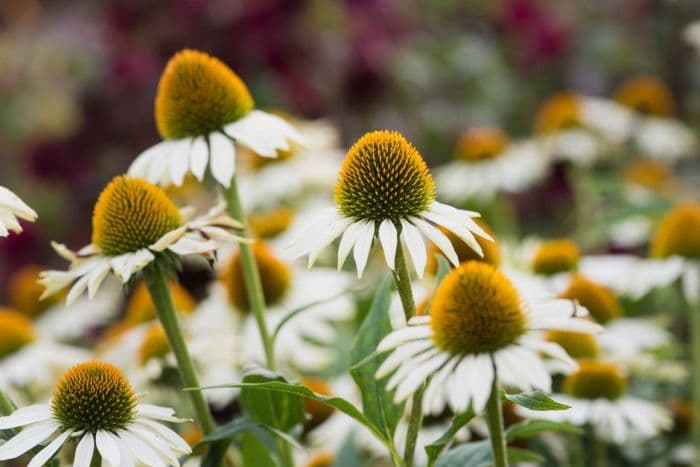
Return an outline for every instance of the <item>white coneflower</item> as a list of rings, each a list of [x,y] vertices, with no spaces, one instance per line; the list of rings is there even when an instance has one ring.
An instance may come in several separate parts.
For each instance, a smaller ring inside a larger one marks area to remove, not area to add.
[[[550,160],[549,156],[542,144],[534,141],[511,142],[505,133],[498,128],[484,127],[466,129],[460,136],[455,152],[455,160],[444,165],[436,170],[436,178],[439,195],[450,201],[461,202],[471,199],[489,200],[498,192],[520,192],[532,186],[546,175]]]
[[[129,174],[139,176],[159,185],[181,185],[187,173],[192,173],[198,180],[202,180],[208,167],[215,181],[228,188],[235,171],[235,142],[245,145],[263,157],[277,158],[277,150],[289,150],[289,141],[301,142],[301,137],[294,128],[278,116],[255,109],[253,100],[244,82],[223,62],[205,53],[193,50],[183,50],[173,56],[167,65],[160,79],[155,105],[155,116],[158,129],[164,140],[140,154],[129,169]]]
[[[21,232],[22,228],[17,218],[26,220],[31,222],[35,221],[38,216],[36,212],[31,208],[15,194],[7,188],[0,186],[0,237],[6,237],[10,231],[17,233]]]
[[[69,438],[78,440],[73,463],[73,467],[90,467],[95,451],[111,466],[134,465],[135,461],[154,467],[179,464],[177,457],[191,452],[189,445],[178,435],[160,422],[182,422],[187,420],[175,418],[173,409],[145,404],[139,404],[132,387],[116,367],[102,362],[87,362],[75,366],[65,374],[57,386],[50,402],[21,408],[9,415],[0,418],[0,429],[23,428],[19,433],[0,446],[0,461],[18,458],[36,446],[52,440],[36,454],[29,463],[29,467],[40,467],[49,461]]]
[[[558,360],[574,371],[576,364],[559,345],[546,341],[538,331],[550,329],[590,332],[598,332],[601,327],[589,321],[578,319],[577,315],[585,314],[585,309],[578,307],[572,301],[553,298],[536,302],[527,300],[501,272],[485,263],[471,261],[463,264],[448,274],[435,292],[429,315],[412,318],[406,327],[394,331],[380,341],[378,352],[392,351],[377,371],[377,378],[392,374],[387,385],[388,390],[396,390],[394,399],[397,403],[405,400],[429,380],[423,399],[424,413],[440,413],[447,403],[455,413],[461,413],[471,406],[477,415],[482,412],[491,393],[494,379],[498,378],[505,386],[528,390],[534,388],[549,392],[551,388],[551,378],[542,359],[542,354]]]
[[[303,234],[298,237],[294,245],[298,256],[309,255],[309,265],[313,264],[322,251],[337,238],[342,236],[338,250],[338,266],[341,267],[352,250],[359,277],[364,272],[375,235],[381,244],[387,266],[394,271],[396,261],[397,245],[403,241],[418,276],[422,276],[426,265],[427,257],[423,234],[435,243],[454,265],[458,264],[457,256],[448,238],[437,227],[442,227],[452,232],[481,255],[481,248],[475,239],[474,234],[491,240],[490,236],[474,222],[473,217],[479,217],[478,213],[454,208],[436,201],[434,183],[426,164],[416,149],[399,132],[375,131],[362,136],[350,149],[341,169],[335,190],[335,207],[323,210]]]
[[[591,425],[595,434],[600,439],[622,445],[635,441],[645,441],[672,427],[672,420],[669,413],[664,409],[652,403],[626,394],[627,380],[621,369],[613,363],[593,360],[579,360],[579,370],[568,375],[563,382],[564,393],[552,395],[556,400],[570,406],[568,410],[554,411],[532,411],[518,406],[517,410],[524,415],[534,418],[568,422],[578,426]]]
[[[633,111],[634,115],[634,125],[631,137],[639,152],[646,156],[672,163],[692,155],[697,147],[697,139],[692,130],[681,121],[674,117],[676,107],[672,93],[663,81],[653,76],[643,75],[637,75],[629,78],[620,84],[614,92],[614,97],[617,102]]]
[[[54,249],[71,263],[68,271],[45,271],[39,281],[46,287],[44,297],[50,296],[75,282],[67,296],[67,303],[73,303],[87,288],[90,298],[95,295],[101,284],[111,271],[124,284],[137,272],[156,259],[157,255],[164,254],[184,255],[197,254],[211,257],[221,241],[227,241],[239,239],[231,232],[241,225],[223,213],[223,205],[215,208],[202,217],[187,221],[182,213],[160,188],[139,178],[123,176],[118,176],[111,181],[101,194],[94,208],[92,243],[75,253],[62,245],[54,244]]]
[[[577,165],[588,166],[594,163],[601,157],[610,153],[610,150],[621,144],[628,138],[633,122],[632,113],[623,107],[610,100],[588,97],[572,92],[559,92],[551,96],[542,103],[536,115],[535,127],[547,149],[555,159],[572,162]]]

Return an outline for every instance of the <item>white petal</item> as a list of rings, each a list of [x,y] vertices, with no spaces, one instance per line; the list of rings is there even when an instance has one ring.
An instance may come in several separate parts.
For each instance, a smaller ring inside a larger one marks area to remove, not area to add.
[[[410,326],[393,331],[381,340],[377,347],[377,352],[382,352],[393,349],[404,343],[412,340],[425,339],[431,337],[433,332],[430,326],[421,325],[423,326]]]
[[[92,460],[95,445],[93,436],[90,432],[83,435],[76,449],[73,467],[90,467]]]
[[[288,140],[293,140],[298,142],[302,142],[302,138],[294,128],[278,116],[257,110],[253,110],[246,116],[239,120],[224,127],[224,132],[238,142],[248,147],[261,156],[273,158],[277,156],[276,151],[289,149]]]
[[[52,417],[51,408],[46,404],[37,404],[29,406],[23,407],[16,410],[8,416],[0,417],[0,430],[2,430],[24,426],[49,419]]]
[[[178,462],[177,457],[166,442],[149,429],[138,424],[131,424],[128,430],[129,432],[143,441],[156,451],[161,456],[165,458],[173,465],[179,465]]]
[[[381,378],[389,374],[408,359],[412,358],[418,354],[432,347],[433,345],[431,340],[426,339],[417,341],[409,342],[395,349],[382,363],[377,370],[375,374],[376,378]]]
[[[137,422],[149,428],[168,442],[169,442],[172,447],[184,454],[187,454],[191,452],[191,448],[188,443],[175,432],[166,426],[152,420],[144,418],[139,418]]]
[[[213,132],[209,134],[210,154],[210,169],[214,178],[226,188],[230,186],[231,180],[235,172],[235,147],[232,141],[224,135],[218,132]]]
[[[395,260],[398,237],[397,231],[393,221],[386,219],[380,224],[379,231],[379,239],[383,250],[386,263],[390,270],[394,270],[395,266]]]
[[[459,266],[460,261],[454,247],[448,237],[445,235],[438,229],[431,224],[417,217],[412,217],[411,220],[418,229],[429,238],[432,242],[436,244],[450,262],[455,266]]]
[[[170,161],[169,165],[170,177],[174,185],[181,186],[184,180],[184,178],[189,168],[189,155],[192,142],[192,138],[186,138],[179,140],[174,144],[170,154],[169,155]]]
[[[95,439],[97,449],[104,460],[112,467],[119,467],[120,461],[120,454],[118,446],[111,434],[105,431],[100,430],[96,432]]]
[[[192,173],[199,181],[203,180],[209,158],[209,150],[205,138],[200,136],[193,139],[190,151],[190,169]]]
[[[357,240],[359,235],[363,230],[363,223],[359,222],[354,222],[349,225],[343,234],[340,241],[338,249],[338,263],[337,265],[339,271],[343,266],[350,252],[354,246]]]
[[[374,236],[375,227],[373,222],[367,221],[364,224],[355,243],[353,251],[353,257],[356,264],[358,278],[361,278],[368,260]]]
[[[166,467],[166,465],[155,450],[135,435],[126,430],[119,430],[117,434],[135,457],[142,462],[151,467]]]
[[[426,246],[417,228],[404,219],[401,220],[402,228],[401,237],[405,242],[417,275],[421,279],[424,273],[427,260]]]
[[[53,434],[58,428],[60,424],[53,420],[41,422],[26,427],[16,435],[0,446],[0,460],[7,460],[16,458],[33,448],[37,445],[41,443]]]
[[[66,440],[73,432],[73,430],[67,430],[61,434],[46,446],[36,455],[32,459],[28,465],[28,467],[40,467],[47,463],[61,447]]]
[[[394,399],[396,401],[402,401],[406,399],[416,391],[427,379],[431,375],[447,361],[450,357],[450,355],[445,353],[440,353],[429,361],[415,369],[411,374],[398,385]]]
[[[189,421],[188,419],[179,418],[174,416],[175,411],[171,408],[142,403],[137,406],[136,410],[139,415],[153,419],[177,423]]]

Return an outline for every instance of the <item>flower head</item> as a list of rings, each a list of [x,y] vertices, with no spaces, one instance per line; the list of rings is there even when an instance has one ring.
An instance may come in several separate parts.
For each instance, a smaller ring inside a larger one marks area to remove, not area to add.
[[[629,78],[618,86],[614,93],[615,100],[621,104],[643,114],[662,117],[669,116],[674,113],[675,106],[673,97],[666,84],[656,77],[644,75],[640,75]]]
[[[562,272],[567,272],[576,270],[581,255],[578,247],[573,241],[566,239],[559,239],[546,242],[540,245],[535,254],[532,263],[532,268],[535,273],[550,276]]]
[[[604,324],[621,317],[624,313],[623,309],[617,298],[612,290],[605,286],[594,282],[579,274],[577,274],[571,277],[568,288],[563,292],[562,297],[576,301],[586,308],[594,319],[599,323]]]
[[[560,330],[551,330],[546,333],[546,340],[553,342],[559,345],[566,351],[568,355],[575,359],[592,359],[597,357],[600,351],[596,337],[589,333]]]
[[[145,365],[150,359],[160,359],[166,356],[170,351],[170,346],[163,327],[159,324],[154,324],[148,328],[144,336],[138,352],[138,357],[140,365]]]
[[[178,139],[183,137],[204,135],[221,128],[226,124],[246,116],[254,108],[254,102],[244,82],[225,64],[216,58],[200,51],[185,49],[175,54],[169,61],[160,79],[155,105],[155,112],[157,127],[162,137],[168,139]]]
[[[290,267],[283,261],[276,257],[268,245],[263,242],[256,242],[252,248],[258,267],[266,305],[275,305],[283,298],[290,289],[292,277]],[[236,308],[242,311],[250,311],[247,293],[243,276],[243,268],[239,252],[233,256],[222,277],[227,289],[229,299]]]
[[[538,132],[545,133],[562,130],[569,128],[578,126],[582,124],[581,111],[581,101],[579,96],[572,92],[561,92],[553,95],[543,102],[537,112],[535,119],[535,127]]]
[[[66,373],[55,388],[51,402],[22,408],[5,417],[0,417],[0,429],[25,427],[20,433],[0,446],[0,461],[17,458],[48,439],[53,439],[35,455],[29,464],[30,467],[38,467],[48,462],[69,438],[75,438],[78,442],[75,454],[74,466],[90,465],[95,449],[109,465],[133,465],[135,461],[148,465],[178,464],[178,456],[191,453],[191,449],[183,439],[159,421],[176,422],[186,421],[175,417],[171,409],[139,403],[133,389],[120,370],[108,363],[89,361],[75,366]]]
[[[399,132],[375,131],[364,135],[350,148],[340,171],[335,190],[335,201],[342,215],[359,220],[373,221],[396,220],[417,215],[429,207],[435,197],[435,189],[433,180],[423,159],[416,149]]]
[[[482,411],[490,394],[493,380],[496,376],[506,385],[528,390],[534,387],[544,391],[551,390],[551,379],[542,360],[542,356],[549,356],[564,364],[567,370],[575,369],[576,365],[559,345],[543,339],[539,331],[550,329],[583,332],[599,332],[600,326],[577,317],[586,312],[567,300],[547,299],[535,302],[527,299],[527,291],[518,290],[510,280],[491,265],[478,262],[466,262],[450,272],[440,284],[435,293],[429,315],[411,318],[407,326],[396,330],[384,338],[377,347],[379,352],[394,350],[380,366],[376,374],[377,379],[392,373],[387,384],[387,390],[396,390],[394,399],[397,403],[406,399],[428,379],[428,384],[423,401],[423,408],[426,413],[441,413],[446,403],[456,412],[461,412],[471,406],[477,414]]]
[[[263,157],[277,158],[277,150],[289,150],[289,141],[301,142],[301,138],[297,131],[280,117],[254,109],[254,102],[245,84],[234,72],[221,61],[202,52],[191,50],[183,50],[171,58],[162,74],[155,103],[155,117],[159,132],[165,140],[140,154],[129,169],[129,174],[141,177],[160,185],[182,185],[187,174],[191,172],[199,181],[203,180],[208,165],[213,178],[225,187],[229,187],[235,171],[235,141],[248,147]]]
[[[670,167],[666,164],[659,161],[647,159],[636,159],[626,166],[622,173],[622,177],[625,182],[639,186],[653,192],[660,192],[674,181],[674,176]]]
[[[48,297],[74,283],[67,297],[67,303],[73,303],[87,288],[89,296],[93,297],[111,270],[121,282],[126,283],[136,273],[165,254],[179,256],[197,254],[211,258],[222,241],[241,240],[234,232],[241,227],[240,223],[223,214],[224,206],[220,204],[201,217],[191,220],[175,206],[162,189],[141,179],[127,176],[119,176],[111,181],[99,197],[94,210],[92,243],[75,253],[61,244],[53,244],[55,250],[71,263],[69,271],[44,271],[39,282],[46,288],[42,298]]]
[[[139,250],[155,243],[166,234],[181,227],[185,223],[178,209],[163,190],[141,179],[130,177],[118,176],[110,182],[100,195],[94,209],[92,241],[105,255],[114,256]]]
[[[595,399],[602,398],[614,400],[622,396],[625,392],[627,384],[626,378],[619,367],[613,363],[593,360],[580,360],[578,369],[574,372],[567,375],[564,381],[563,386],[565,392],[577,398],[584,399]]]
[[[651,242],[650,252],[653,257],[662,258],[674,256],[696,259],[700,258],[700,203],[688,202],[677,206],[666,214],[662,220]]]
[[[33,319],[38,317],[65,298],[62,294],[57,294],[45,300],[39,300],[44,290],[44,288],[37,281],[44,268],[37,265],[26,265],[12,273],[8,279],[7,295],[8,305]]]
[[[509,139],[505,132],[498,128],[488,127],[476,127],[464,131],[459,137],[455,151],[455,158],[470,162],[475,162],[485,160],[493,159],[499,156],[510,143]]]
[[[31,321],[27,316],[13,310],[4,308],[0,308],[0,359],[2,359],[31,343],[36,339],[35,331]]]
[[[454,265],[460,264],[457,255],[448,238],[439,229],[440,225],[452,232],[481,256],[482,250],[473,234],[493,240],[472,218],[479,217],[478,213],[456,209],[435,201],[434,182],[423,159],[415,148],[398,132],[374,131],[360,138],[349,150],[341,169],[335,190],[336,207],[322,211],[316,220],[310,224],[307,230],[299,235],[295,244],[298,256],[309,255],[309,265],[313,264],[322,250],[342,234],[338,252],[338,267],[342,266],[352,250],[359,277],[363,274],[375,235],[382,245],[385,260],[390,269],[394,270],[397,247],[402,239],[406,244],[406,250],[419,277],[423,275],[428,257],[421,233],[434,242]]]

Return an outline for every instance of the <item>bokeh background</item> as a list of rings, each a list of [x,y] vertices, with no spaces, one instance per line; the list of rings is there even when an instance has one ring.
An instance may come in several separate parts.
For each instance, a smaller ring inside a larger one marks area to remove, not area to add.
[[[678,115],[695,129],[700,121],[700,59],[682,39],[683,27],[700,16],[698,0],[592,0],[582,1],[490,0],[478,1],[450,0],[415,1],[389,0],[103,0],[1,0],[0,5],[0,185],[9,187],[42,214],[38,222],[0,243],[0,290],[4,289],[7,272],[25,263],[50,264],[56,261],[48,242],[55,238],[75,247],[89,241],[91,211],[99,191],[115,174],[123,172],[138,153],[158,141],[152,110],[159,75],[170,55],[186,46],[209,52],[232,66],[247,82],[260,108],[283,109],[303,118],[329,117],[340,129],[346,145],[370,128],[396,128],[408,135],[432,165],[450,159],[458,132],[467,125],[498,125],[516,137],[531,133],[536,109],[544,97],[560,89],[571,89],[592,95],[609,96],[613,87],[626,77],[644,72],[662,78],[675,96]],[[533,196],[535,208],[547,198]]]

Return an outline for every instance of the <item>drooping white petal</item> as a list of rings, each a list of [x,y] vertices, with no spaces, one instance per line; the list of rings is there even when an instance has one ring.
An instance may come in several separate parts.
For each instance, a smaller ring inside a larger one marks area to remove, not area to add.
[[[430,326],[426,326],[410,326],[393,331],[381,340],[377,347],[377,352],[383,352],[394,348],[408,341],[428,338],[432,336],[433,332]]]
[[[174,416],[175,412],[172,408],[164,407],[144,403],[140,403],[136,408],[137,413],[142,416],[153,419],[176,423],[179,423],[189,421],[189,419],[179,418]]]
[[[395,259],[398,240],[398,233],[392,220],[384,219],[380,225],[378,230],[379,238],[383,251],[386,263],[390,270],[394,270],[395,266]]]
[[[140,439],[154,450],[158,454],[168,460],[171,465],[178,465],[178,459],[174,452],[172,451],[167,443],[149,429],[137,424],[131,424],[128,429],[129,432]]]
[[[190,160],[190,170],[197,180],[201,181],[203,180],[209,158],[209,149],[206,141],[204,137],[200,136],[193,139],[189,154]]]
[[[42,467],[49,461],[73,432],[73,430],[67,430],[53,440],[38,453],[32,459],[28,465],[28,467]]]
[[[78,444],[76,449],[74,461],[74,467],[90,467],[91,464],[95,446],[93,435],[90,433],[85,433]]]
[[[248,147],[261,156],[272,158],[277,156],[276,151],[289,149],[288,140],[295,141],[301,143],[303,139],[294,128],[278,116],[257,110],[253,110],[245,117],[224,127],[224,132],[238,142]]]
[[[46,404],[37,404],[20,408],[19,408],[9,415],[7,416],[0,417],[0,430],[2,430],[24,426],[49,419],[52,417],[51,408]]]
[[[124,443],[134,456],[135,458],[149,466],[154,467],[166,467],[166,464],[162,460],[156,451],[145,442],[127,430],[118,430],[117,435],[122,439]]]
[[[483,257],[483,251],[473,234],[466,226],[452,218],[441,213],[433,211],[425,211],[421,216],[440,226],[444,227],[453,233],[475,251],[479,256]]]
[[[365,221],[358,235],[358,239],[355,243],[353,251],[353,257],[356,264],[358,278],[361,278],[367,263],[374,236],[375,227],[373,222],[369,221]]]
[[[413,264],[415,270],[418,277],[422,279],[427,261],[426,246],[417,228],[407,221],[402,219],[401,222],[402,228],[401,237],[406,244],[408,252]]]
[[[171,429],[164,425],[145,418],[139,418],[136,422],[145,426],[153,431],[169,443],[175,449],[183,454],[187,454],[191,452],[191,448],[187,442]]]
[[[375,374],[376,378],[381,378],[389,374],[408,359],[410,359],[433,346],[432,341],[427,339],[425,339],[406,343],[395,349],[382,363],[377,370]]]
[[[472,406],[475,413],[481,413],[483,410],[491,394],[491,387],[494,376],[494,372],[491,358],[486,354],[480,354],[476,356],[474,363],[471,368],[473,373],[472,376],[479,379],[482,383],[475,385],[473,392],[473,397]]]
[[[431,224],[417,217],[412,217],[411,220],[415,226],[439,248],[447,258],[455,267],[459,265],[459,259],[454,247],[448,237],[443,234],[440,230],[436,228]]]
[[[226,188],[230,186],[231,180],[235,172],[235,147],[232,141],[224,135],[218,132],[213,132],[209,134],[210,155],[210,169],[214,178]]]
[[[51,420],[39,422],[25,427],[24,429],[0,446],[0,460],[7,460],[16,458],[38,445],[51,436],[59,428],[59,423],[52,419]]]
[[[181,186],[184,180],[186,174],[189,168],[189,155],[192,143],[192,138],[184,138],[177,141],[173,146],[169,156],[170,158],[169,168],[170,172],[170,178],[175,186]]]
[[[338,249],[338,258],[337,265],[339,271],[343,266],[348,256],[355,244],[360,234],[363,230],[363,223],[359,222],[354,222],[349,225],[343,234],[340,241]]]
[[[95,443],[98,450],[104,461],[105,461],[112,467],[119,467],[120,463],[120,455],[119,448],[112,435],[106,431],[100,430],[95,433]]]

